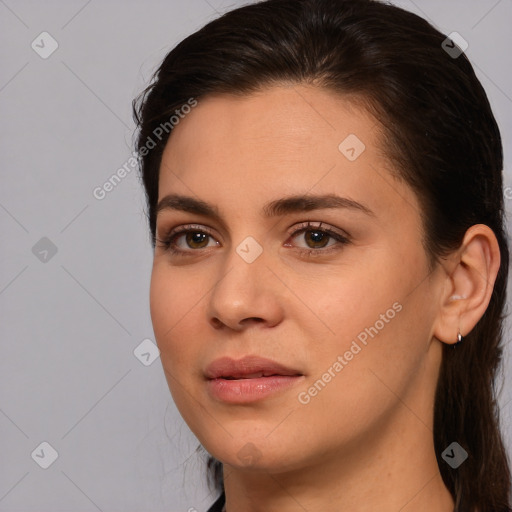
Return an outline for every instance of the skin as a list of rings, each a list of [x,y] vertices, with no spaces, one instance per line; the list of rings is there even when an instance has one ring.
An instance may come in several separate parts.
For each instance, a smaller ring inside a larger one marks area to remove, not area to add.
[[[433,408],[443,343],[455,343],[459,329],[465,336],[485,312],[499,265],[499,250],[492,230],[480,224],[469,229],[461,247],[432,268],[423,245],[419,202],[411,188],[394,178],[380,145],[379,123],[346,97],[312,86],[282,85],[241,97],[222,95],[201,98],[197,107],[176,126],[162,156],[158,200],[174,192],[215,204],[223,221],[194,213],[164,209],[157,215],[157,238],[162,240],[171,229],[193,223],[212,232],[202,243],[181,236],[175,243],[187,254],[177,257],[156,243],[150,295],[152,321],[170,391],[183,418],[208,452],[224,463],[227,512],[310,511],[452,512],[455,503],[441,480],[433,445]],[[203,372],[210,362],[225,355],[238,359],[250,353],[274,359],[305,374],[300,384],[252,404],[226,404],[208,395]],[[350,208],[321,209],[265,218],[260,211],[265,202],[297,194],[333,194],[364,204],[373,214]],[[353,341],[398,302],[401,308],[357,354],[306,405],[298,400],[351,346]],[[329,252],[306,232],[290,235],[306,221],[349,235],[344,245],[329,237],[322,244],[338,248]],[[367,148],[352,162],[337,147],[350,134],[355,134]],[[235,250],[250,235],[264,250],[256,260],[249,264]],[[307,256],[306,249],[315,250],[319,255]]]

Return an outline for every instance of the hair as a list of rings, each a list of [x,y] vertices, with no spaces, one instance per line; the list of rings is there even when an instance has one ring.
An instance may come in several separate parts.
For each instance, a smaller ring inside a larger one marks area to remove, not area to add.
[[[510,467],[500,430],[496,383],[497,373],[502,361],[502,338],[509,256],[505,225],[502,175],[503,159],[500,133],[485,92],[465,54],[451,55],[442,47],[447,37],[419,16],[397,7],[374,0],[267,0],[228,11],[179,43],[164,59],[147,88],[132,102],[138,130],[136,146],[148,208],[148,217],[153,246],[155,242],[159,173],[162,153],[172,129],[167,122],[177,108],[211,94],[247,95],[280,84],[307,84],[335,92],[361,104],[380,124],[386,154],[398,178],[404,180],[415,192],[421,204],[425,251],[434,263],[460,246],[468,227],[480,223],[491,227],[497,238],[502,259],[488,309],[471,332],[456,346],[444,344],[434,408],[434,444],[441,475],[455,502],[455,512],[510,512]],[[442,453],[454,440],[466,450],[469,458],[454,470],[441,458]],[[223,493],[222,463],[209,455],[207,466],[208,483]]]

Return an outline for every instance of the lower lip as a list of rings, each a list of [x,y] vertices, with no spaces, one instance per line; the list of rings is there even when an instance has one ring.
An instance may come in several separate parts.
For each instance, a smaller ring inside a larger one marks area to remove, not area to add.
[[[222,401],[230,403],[247,403],[261,400],[279,391],[289,388],[298,382],[304,379],[303,375],[295,376],[274,376],[244,379],[229,380],[220,378],[212,379],[208,380],[207,386],[210,394],[215,398]]]

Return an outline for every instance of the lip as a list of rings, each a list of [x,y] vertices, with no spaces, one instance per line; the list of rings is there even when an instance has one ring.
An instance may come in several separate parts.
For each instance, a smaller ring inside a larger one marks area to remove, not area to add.
[[[205,371],[205,375],[207,379],[213,379],[230,377],[235,378],[247,378],[250,376],[257,377],[253,374],[261,373],[265,376],[279,375],[282,376],[290,376],[303,375],[299,370],[287,367],[282,364],[272,360],[253,355],[237,360],[227,357],[222,357],[209,364]]]
[[[273,394],[286,389],[305,379],[304,375],[299,371],[285,366],[272,360],[255,356],[247,356],[239,360],[226,357],[218,359],[209,365],[204,373],[207,378],[207,390],[214,399],[233,404],[239,404],[259,401]]]

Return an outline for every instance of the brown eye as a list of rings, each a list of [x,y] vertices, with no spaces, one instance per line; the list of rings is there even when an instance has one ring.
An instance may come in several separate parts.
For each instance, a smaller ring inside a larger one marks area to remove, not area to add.
[[[308,230],[304,232],[304,238],[309,245],[309,240],[311,240],[312,245],[309,246],[312,248],[322,248],[326,246],[330,238],[332,238],[330,235],[323,231],[317,230]]]
[[[340,249],[351,242],[348,236],[329,228],[321,228],[322,223],[318,226],[313,225],[309,222],[303,224],[301,228],[291,233],[291,238],[303,243],[294,243],[294,248],[301,252],[307,253],[310,256],[317,255],[321,256]],[[288,247],[292,244],[288,243],[284,245]]]
[[[201,249],[207,248],[220,244],[214,238],[212,234],[208,232],[207,228],[201,226],[191,225],[187,225],[171,231],[162,239],[156,239],[160,247],[174,255],[194,255],[195,252],[199,253]]]
[[[186,245],[193,249],[207,247],[209,235],[205,233],[197,231],[198,232],[190,231],[185,234]]]

